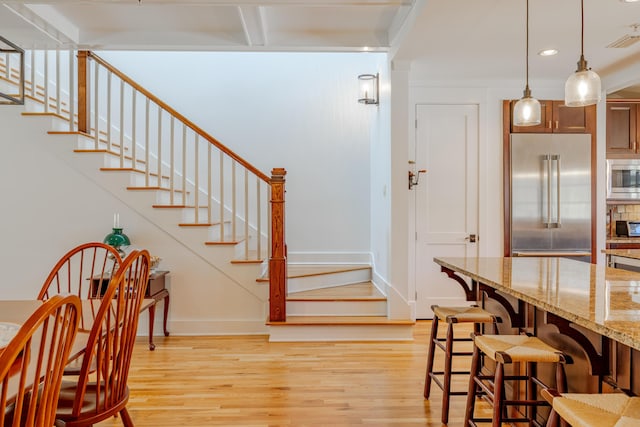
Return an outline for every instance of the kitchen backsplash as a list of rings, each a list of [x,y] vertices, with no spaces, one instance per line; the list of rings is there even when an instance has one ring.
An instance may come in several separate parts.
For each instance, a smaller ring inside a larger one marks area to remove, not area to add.
[[[607,225],[610,232],[609,233],[610,236],[615,236],[615,222],[619,220],[630,221],[640,221],[640,204],[632,204],[628,205],[608,205]]]

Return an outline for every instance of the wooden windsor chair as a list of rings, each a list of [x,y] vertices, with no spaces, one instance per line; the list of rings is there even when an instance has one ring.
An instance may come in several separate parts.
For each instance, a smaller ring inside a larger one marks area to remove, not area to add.
[[[82,299],[94,298],[99,297],[102,291],[100,287],[94,289],[94,283],[106,283],[122,261],[118,251],[111,246],[98,242],[90,242],[79,245],[67,252],[55,265],[46,279],[37,298],[44,301],[54,295],[66,293],[76,295]]]
[[[51,297],[30,316],[4,350],[0,351],[0,426],[21,427],[50,427],[54,425],[58,399],[64,368],[68,360],[77,331],[81,307],[79,298],[74,295]]]
[[[87,346],[77,382],[63,382],[60,395],[56,417],[58,426],[90,426],[115,415],[120,414],[124,426],[134,426],[126,407],[129,397],[127,382],[131,358],[136,337],[140,308],[143,301],[148,281],[150,260],[149,253],[145,250],[139,251],[135,250],[125,259],[111,279],[105,292],[88,339]]]

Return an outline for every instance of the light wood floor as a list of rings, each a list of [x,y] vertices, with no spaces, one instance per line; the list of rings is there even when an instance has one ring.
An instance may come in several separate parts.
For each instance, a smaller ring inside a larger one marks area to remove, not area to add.
[[[431,399],[427,401],[423,399],[424,375],[430,321],[420,321],[416,324],[413,342],[269,343],[265,336],[201,337],[156,337],[156,351],[150,352],[143,337],[136,344],[129,380],[131,395],[128,407],[137,427],[221,426],[440,426],[441,390],[434,384]],[[449,426],[462,426],[466,396],[453,396]],[[98,424],[102,426],[122,426],[120,418]],[[456,385],[466,388],[466,378],[462,378]],[[436,364],[440,363],[442,352],[438,350]]]

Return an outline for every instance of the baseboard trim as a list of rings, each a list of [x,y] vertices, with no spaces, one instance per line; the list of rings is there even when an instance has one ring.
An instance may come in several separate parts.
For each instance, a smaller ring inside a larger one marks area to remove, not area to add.
[[[287,257],[288,264],[360,264],[371,265],[371,260],[370,253],[364,252],[288,252]]]
[[[169,322],[168,328],[171,335],[186,336],[209,335],[264,335],[268,334],[268,329],[263,319],[258,320],[173,320]],[[155,331],[162,333],[162,329],[158,330],[156,327]],[[138,332],[144,332],[144,329],[138,329]]]

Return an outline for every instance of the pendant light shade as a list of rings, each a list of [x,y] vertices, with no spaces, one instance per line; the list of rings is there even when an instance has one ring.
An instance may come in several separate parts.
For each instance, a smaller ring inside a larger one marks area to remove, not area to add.
[[[541,124],[541,106],[538,100],[530,96],[530,91],[528,87],[525,90],[525,95],[519,100],[516,103],[513,110],[513,125],[518,126],[533,126]]]
[[[528,74],[529,26],[529,1],[526,0],[526,81],[526,85],[523,93],[523,97],[514,104],[512,123],[516,126],[533,126],[541,124],[541,106],[538,100],[532,97],[528,82]]]
[[[581,14],[582,18],[581,29],[581,53],[576,72],[567,79],[565,86],[565,106],[578,107],[592,105],[598,103],[601,98],[601,80],[597,73],[591,70],[587,66],[587,62],[584,57],[584,0],[581,0]]]

